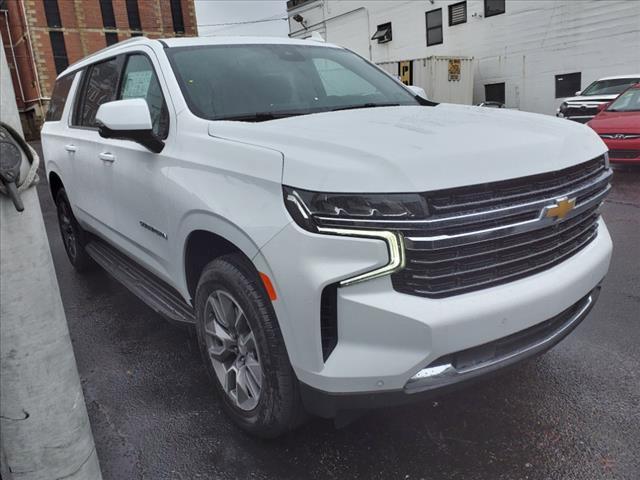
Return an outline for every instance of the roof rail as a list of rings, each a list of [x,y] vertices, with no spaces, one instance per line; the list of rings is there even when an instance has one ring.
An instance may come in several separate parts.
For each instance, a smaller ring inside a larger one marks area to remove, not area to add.
[[[99,50],[85,57],[81,60],[89,59],[97,55],[108,51],[117,47],[134,43],[137,43],[142,41],[149,40],[148,37],[142,36],[136,36],[138,37],[133,37],[116,43]]]
[[[86,56],[70,65],[65,71],[61,73],[61,75],[69,73],[74,70],[76,65],[84,62],[98,55],[116,48],[121,46],[140,42],[150,40],[148,37],[142,36],[134,37],[119,42],[101,49]]]

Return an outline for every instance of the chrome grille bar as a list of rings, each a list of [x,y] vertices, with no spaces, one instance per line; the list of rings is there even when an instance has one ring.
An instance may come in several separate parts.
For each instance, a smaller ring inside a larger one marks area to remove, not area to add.
[[[469,260],[484,256],[494,255],[500,253],[506,253],[510,250],[550,240],[565,234],[570,230],[576,230],[580,228],[584,229],[592,226],[594,222],[594,218],[597,214],[595,212],[581,220],[576,224],[570,227],[567,231],[557,230],[552,233],[538,237],[534,236],[524,240],[519,240],[517,244],[494,248],[487,246],[487,250],[482,251],[465,255],[458,255],[442,259],[433,259],[425,260],[412,258],[409,264],[422,266],[435,265],[456,261]],[[409,252],[413,254],[420,253],[425,253],[438,252],[438,250],[429,249],[427,250],[417,250],[415,249]],[[544,229],[539,230],[544,232]]]
[[[474,243],[485,240],[499,238],[539,229],[554,224],[555,219],[543,217],[539,211],[536,217],[525,221],[508,224],[502,226],[450,235],[441,235],[418,237],[411,236],[406,238],[406,246],[410,249],[417,247],[435,249]],[[565,220],[578,215],[601,203],[608,193],[611,187],[607,182],[602,190],[578,204]],[[536,202],[536,206],[541,209],[546,205],[548,205],[551,199],[548,199],[544,201]],[[608,179],[612,173],[609,172]]]

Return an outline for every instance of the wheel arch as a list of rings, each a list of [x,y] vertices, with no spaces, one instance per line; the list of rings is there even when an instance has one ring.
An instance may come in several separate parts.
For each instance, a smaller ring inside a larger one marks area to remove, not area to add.
[[[50,192],[55,203],[57,194],[60,189],[64,188],[64,185],[60,176],[54,171],[50,171],[48,177],[48,181]]]
[[[181,272],[183,276],[183,294],[190,300],[195,297],[195,291],[202,271],[208,263],[218,257],[231,253],[242,253],[255,268],[252,258],[259,252],[258,246],[241,230],[233,224],[223,219],[203,212],[192,214],[185,224],[183,242]]]

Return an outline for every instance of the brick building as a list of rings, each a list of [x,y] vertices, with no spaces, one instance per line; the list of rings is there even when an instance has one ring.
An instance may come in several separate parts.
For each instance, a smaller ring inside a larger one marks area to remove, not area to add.
[[[15,89],[17,102],[25,132],[31,136],[37,135],[57,75],[69,65],[86,56],[107,46],[134,36],[146,36],[152,38],[197,35],[194,0],[0,0],[0,30]]]

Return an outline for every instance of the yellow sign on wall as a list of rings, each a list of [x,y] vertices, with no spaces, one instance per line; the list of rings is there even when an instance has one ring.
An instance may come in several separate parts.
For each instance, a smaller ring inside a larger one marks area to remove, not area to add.
[[[399,64],[399,76],[401,81],[406,85],[412,85],[412,61],[400,61]]]
[[[461,73],[461,59],[448,59],[448,81],[459,81]]]

